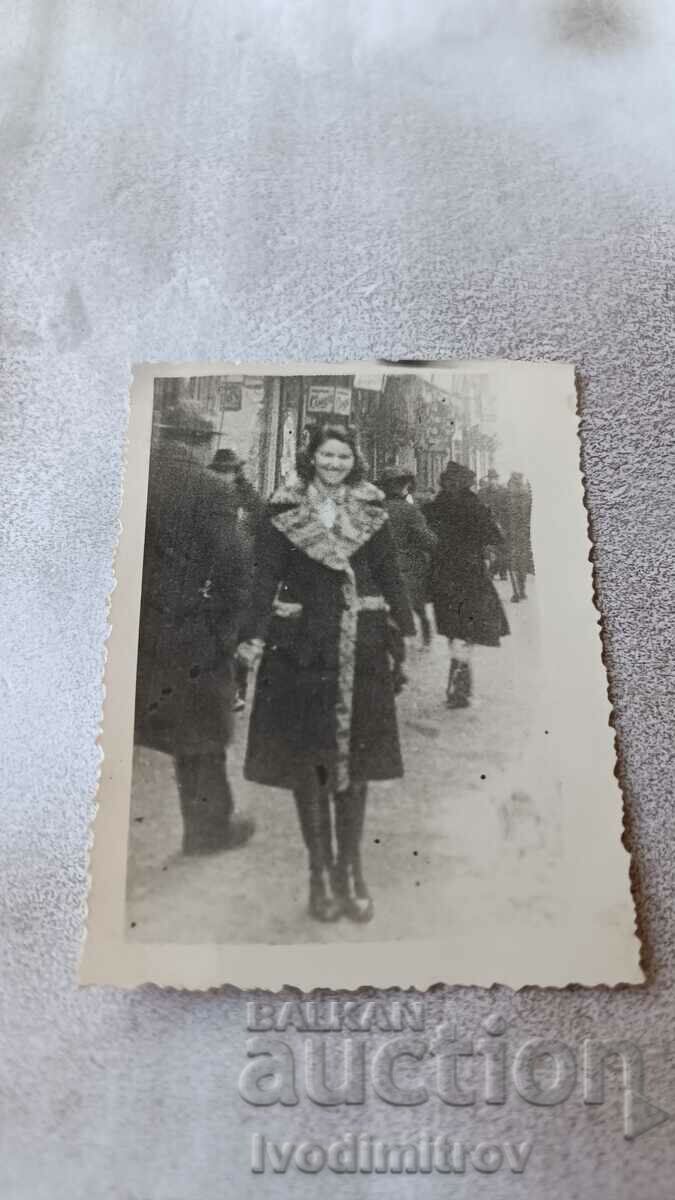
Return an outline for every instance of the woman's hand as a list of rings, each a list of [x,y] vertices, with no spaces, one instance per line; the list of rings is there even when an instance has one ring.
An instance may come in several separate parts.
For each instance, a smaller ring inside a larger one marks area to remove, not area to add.
[[[264,644],[261,639],[253,639],[239,644],[236,651],[236,655],[239,661],[246,665],[250,671],[254,668],[262,655]]]
[[[280,617],[288,619],[298,618],[302,615],[303,605],[295,602],[285,602],[275,598],[273,605],[273,610],[274,614]]]

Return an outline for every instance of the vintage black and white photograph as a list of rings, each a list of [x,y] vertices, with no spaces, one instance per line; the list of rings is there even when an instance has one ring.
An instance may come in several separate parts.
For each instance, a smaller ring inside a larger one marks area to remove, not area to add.
[[[432,946],[438,980],[477,982],[483,947],[513,946],[535,982],[570,982],[588,971],[593,951],[584,943],[573,956],[571,979],[558,979],[537,948],[546,945],[548,960],[572,938],[603,938],[606,950],[594,956],[603,982],[633,977],[638,968],[626,854],[620,843],[621,797],[612,773],[612,750],[579,473],[573,371],[560,365],[478,364],[433,367],[294,368],[222,372],[165,368],[146,382],[143,485],[136,488],[137,547],[135,617],[124,649],[134,676],[127,717],[128,794],[105,799],[124,811],[121,938],[140,963],[155,945],[185,964],[181,947],[254,948],[332,951],[365,965],[387,945],[389,964]],[[226,970],[219,982],[272,982]]]

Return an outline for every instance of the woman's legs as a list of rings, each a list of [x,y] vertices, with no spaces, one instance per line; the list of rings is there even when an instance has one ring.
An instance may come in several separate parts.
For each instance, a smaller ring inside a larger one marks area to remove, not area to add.
[[[297,781],[294,796],[303,838],[308,851],[310,874],[310,914],[320,921],[333,921],[343,913],[353,920],[363,924],[372,919],[374,908],[364,877],[361,856],[367,794],[367,782],[353,782],[347,790],[334,794],[336,856],[334,858],[330,805],[330,791],[317,770],[308,768]],[[329,893],[327,878],[331,879],[334,896]]]
[[[461,639],[448,638],[451,656],[446,696],[446,703],[449,708],[464,708],[470,705],[472,689],[472,674],[471,669],[472,643]]]
[[[334,798],[337,848],[337,859],[333,872],[333,889],[341,901],[344,913],[353,920],[364,924],[374,916],[374,906],[364,878],[361,859],[361,850],[367,795],[367,782],[353,782],[347,790],[336,794]]]
[[[526,581],[528,561],[526,552],[520,551],[512,555],[511,572],[511,579],[513,590],[511,601],[516,603],[527,598],[526,589]]]
[[[309,911],[317,920],[332,921],[340,917],[341,907],[330,894],[327,884],[333,861],[332,840],[329,799],[328,792],[321,782],[319,772],[314,768],[309,768],[297,779],[294,796],[303,838],[308,852],[310,875],[310,892]]]
[[[422,638],[424,646],[431,646],[432,634],[431,624],[424,604],[419,604],[414,610],[419,619],[421,628]]]

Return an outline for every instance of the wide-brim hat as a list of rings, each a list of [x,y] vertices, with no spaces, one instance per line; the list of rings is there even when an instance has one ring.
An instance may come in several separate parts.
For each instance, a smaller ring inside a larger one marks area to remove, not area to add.
[[[215,436],[214,422],[203,412],[202,408],[195,399],[189,396],[172,396],[159,403],[157,407],[157,419],[155,428],[189,440],[207,440]]]
[[[241,468],[243,464],[234,451],[230,448],[224,448],[216,451],[213,460],[209,465],[209,469],[218,472],[235,471]]]

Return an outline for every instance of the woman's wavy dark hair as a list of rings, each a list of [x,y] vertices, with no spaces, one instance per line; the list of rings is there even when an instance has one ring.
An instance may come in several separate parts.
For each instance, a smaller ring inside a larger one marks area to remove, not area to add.
[[[352,426],[335,422],[326,422],[315,427],[312,431],[307,446],[298,452],[296,460],[296,470],[299,478],[306,485],[313,480],[315,473],[313,458],[320,446],[331,439],[340,441],[347,445],[354,455],[354,464],[344,483],[357,484],[366,478],[366,466],[358,446],[356,431]]]

